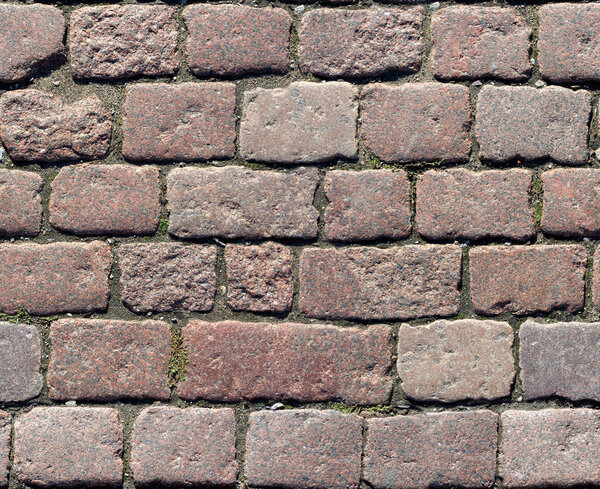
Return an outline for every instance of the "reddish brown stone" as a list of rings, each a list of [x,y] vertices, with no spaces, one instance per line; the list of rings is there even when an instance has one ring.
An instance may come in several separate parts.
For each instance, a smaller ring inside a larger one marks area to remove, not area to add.
[[[469,133],[470,119],[469,93],[467,87],[460,85],[447,85],[436,83],[409,83],[399,86],[380,84],[366,85],[361,94],[362,120],[362,136],[366,147],[382,160],[398,162],[412,162],[441,160],[448,162],[464,161],[468,159],[471,146]]]
[[[519,159],[530,160],[550,159],[565,164],[585,164],[588,159],[587,141],[588,137],[588,122],[591,105],[591,94],[584,90],[573,91],[560,87],[549,87],[542,89],[530,87],[499,87],[487,85],[481,89],[478,97],[475,130],[476,136],[480,146],[480,158],[494,162],[505,162]]]
[[[52,323],[50,334],[52,350],[48,372],[49,397],[58,401],[70,400],[110,401],[124,398],[145,400],[149,399],[168,400],[171,394],[167,384],[167,371],[170,359],[170,328],[168,324],[157,321],[134,322],[110,320],[76,319],[63,319]]]
[[[187,161],[230,158],[235,155],[235,85],[231,83],[182,83],[177,85],[161,83],[129,85],[126,89],[123,110],[123,154],[125,158],[140,161]]]
[[[109,234],[116,235],[139,234],[153,234],[158,226],[160,214],[160,189],[158,168],[149,166],[139,167],[117,164],[112,165],[72,166],[62,169],[52,183],[52,191],[49,205],[51,225],[60,230],[81,235],[94,235]]]
[[[172,75],[177,71],[178,64],[177,53],[177,28],[174,8],[160,5],[105,5],[77,9],[72,13],[69,36],[71,70],[75,78],[89,78],[112,79],[127,78],[142,75],[149,76]]]
[[[302,70],[327,78],[372,76],[398,72],[416,72],[420,69],[423,46],[422,32],[423,22],[423,8],[386,8],[375,7],[361,10],[319,9],[312,10],[302,17],[299,32],[298,58]]]
[[[246,452],[245,475],[250,486],[307,489],[356,489],[359,485],[361,466],[362,428],[362,418],[353,414],[344,414],[331,410],[304,409],[272,412],[255,412],[250,414],[249,429],[246,441]]]
[[[357,89],[348,83],[342,82],[314,83],[301,81],[292,83],[286,88],[267,89],[259,88],[245,92],[239,138],[241,157],[245,159],[287,164],[315,163],[338,159],[354,159],[357,155],[356,122],[358,116]]]
[[[41,194],[43,186],[41,177],[35,173],[16,170],[8,170],[0,169],[0,236],[9,237],[25,236],[30,237],[37,236],[41,230],[42,210]]]
[[[529,171],[518,169],[496,170],[476,172],[460,168],[444,171],[427,171],[417,181],[416,227],[420,235],[427,239],[438,240],[452,240],[507,239],[523,241],[534,237],[536,232],[532,209],[529,204],[529,191],[533,178]]]
[[[9,478],[10,456],[11,426],[11,416],[8,412],[0,411],[0,487],[4,487],[8,486]]]
[[[472,249],[469,254],[470,258],[470,274],[471,296],[476,314],[493,315],[505,312],[521,315],[558,310],[573,312],[579,311],[584,306],[584,279],[587,257],[585,248],[580,245],[535,245],[531,246],[492,246]]]
[[[336,170],[327,172],[324,183],[325,195],[329,203],[324,212],[324,231],[327,239],[337,241],[352,241],[386,239],[400,239],[409,236],[411,228],[411,211],[410,207],[411,193],[410,184],[406,172],[385,170],[345,171]]]
[[[459,246],[410,245],[385,249],[373,248],[320,249],[308,248],[303,251],[300,263],[300,289],[299,308],[301,313],[312,317],[336,319],[403,319],[433,316],[450,316],[458,313],[460,305],[459,290],[461,275],[461,252]]]
[[[64,56],[63,36],[65,31],[65,24],[63,16],[60,10],[52,6],[36,4],[30,5],[19,5],[5,4],[0,6],[0,51],[2,58],[0,65],[0,83],[11,83],[23,81],[63,62]]]
[[[393,382],[389,374],[391,366],[391,329],[386,326],[372,326],[365,330],[324,325],[248,323],[229,321],[214,323],[191,321],[184,329],[184,338],[189,360],[185,379],[178,387],[179,396],[188,400],[205,399],[222,402],[263,399],[294,400],[304,402],[339,400],[353,404],[380,404],[388,402]]]
[[[0,99],[0,136],[11,158],[16,161],[55,162],[78,160],[91,160],[103,158],[109,150],[111,136],[111,122],[108,112],[97,96],[87,97],[69,105],[64,105],[62,99],[53,95],[29,89],[6,92]]]
[[[131,466],[136,487],[151,487],[230,486],[235,483],[238,465],[235,459],[236,424],[233,409],[215,409],[199,408],[151,407],[143,410],[136,420],[133,428]]]
[[[202,238],[215,237],[252,239],[263,238],[316,238],[318,231],[317,226],[318,212],[313,205],[314,194],[318,183],[318,171],[313,168],[301,168],[288,172],[265,171],[254,171],[238,166],[175,169],[167,176],[167,206],[170,212],[169,233],[181,238]]]
[[[108,408],[68,407],[37,407],[21,416],[15,422],[15,445],[14,464],[17,477],[21,483],[43,487],[115,487],[121,485],[123,469],[121,458],[122,450],[122,430],[117,410]]]
[[[364,461],[364,479],[376,489],[426,489],[432,487],[453,487],[478,488],[491,487],[495,478],[498,415],[490,411],[482,410],[467,412],[452,412],[370,419],[366,422],[368,427]]]
[[[288,50],[292,17],[282,8],[255,8],[243,5],[221,5],[193,5],[184,9],[183,16],[188,32],[186,45],[188,66],[191,72],[198,76],[242,76],[268,73],[275,74],[285,74],[289,68],[289,57]]]
[[[87,243],[54,243],[43,245],[30,243],[22,244],[0,244],[0,263],[4,264],[0,278],[0,311],[13,314],[23,308],[33,315],[47,315],[65,312],[80,313],[106,310],[110,295],[108,283],[108,277],[112,264],[112,255],[109,246],[98,241]]]

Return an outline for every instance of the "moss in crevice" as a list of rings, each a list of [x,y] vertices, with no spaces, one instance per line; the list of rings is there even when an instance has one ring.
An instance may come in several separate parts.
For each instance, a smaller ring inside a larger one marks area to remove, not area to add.
[[[169,388],[174,388],[177,384],[185,379],[185,374],[188,362],[188,353],[183,341],[183,337],[181,331],[178,330],[173,332],[171,340],[171,356],[167,372]]]

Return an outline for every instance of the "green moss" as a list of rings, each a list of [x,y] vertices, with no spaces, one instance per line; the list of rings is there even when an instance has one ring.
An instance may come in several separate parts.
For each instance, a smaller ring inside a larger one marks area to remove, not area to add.
[[[394,408],[388,405],[383,405],[369,406],[367,407],[363,406],[349,405],[342,402],[330,402],[329,405],[330,408],[346,414],[360,414],[365,412],[370,413],[377,413],[381,414],[386,413],[393,412]]]
[[[158,230],[159,233],[164,235],[165,233],[166,235],[169,225],[169,220],[165,218],[161,218],[159,223]]]
[[[168,382],[169,387],[175,387],[177,384],[185,379],[185,374],[188,362],[188,353],[183,343],[183,337],[180,331],[177,331],[172,334],[171,343],[171,356],[168,368],[167,370]]]
[[[531,203],[532,203],[535,222],[538,227],[540,226],[543,214],[543,184],[540,178],[536,178],[533,183],[531,193]]]
[[[39,325],[46,326],[60,317],[56,316],[34,316],[30,315],[28,311],[24,308],[20,308],[17,313],[10,315],[11,314],[0,313],[0,321],[7,322],[24,324],[35,325]]]

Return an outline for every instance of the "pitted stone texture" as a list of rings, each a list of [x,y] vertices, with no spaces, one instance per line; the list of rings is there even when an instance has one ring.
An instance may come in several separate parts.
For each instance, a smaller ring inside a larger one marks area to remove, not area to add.
[[[316,318],[369,320],[380,319],[404,319],[434,316],[450,316],[458,313],[460,305],[459,291],[462,255],[459,246],[415,245],[384,249],[360,247],[341,249],[329,248],[325,249],[311,248],[304,249],[300,262],[300,289],[299,308],[301,313]]]
[[[148,76],[173,75],[177,70],[178,65],[177,52],[177,28],[174,8],[168,6],[150,5],[106,5],[80,8],[72,12],[69,38],[71,70],[75,78],[94,79],[119,79],[143,75]]]
[[[495,413],[485,410],[480,411],[435,413],[374,419],[367,420],[368,429],[364,460],[364,478],[374,489],[426,489],[432,487],[451,487],[478,488],[491,487],[495,479],[498,417]]]
[[[214,323],[192,321],[182,330],[189,360],[185,379],[178,387],[178,395],[187,400],[204,399],[221,402],[236,402],[246,400],[274,399],[313,402],[342,400],[347,403],[364,405],[387,403],[391,394],[392,380],[389,374],[391,367],[391,329],[386,326],[372,326],[365,330],[332,326],[286,323],[276,324],[229,321]]]
[[[198,76],[241,76],[261,74],[285,74],[289,69],[289,56],[288,52],[292,17],[282,8],[255,8],[243,5],[222,5],[193,5],[186,8],[182,14],[188,31],[188,37],[186,42],[187,62],[191,72]]]
[[[129,308],[136,312],[185,310],[190,311],[209,311],[213,307],[216,288],[216,247],[193,245],[185,245],[177,243],[133,243],[121,245],[118,254],[121,274],[120,283],[122,291],[122,301]]]
[[[324,232],[327,239],[335,241],[355,241],[385,239],[400,239],[409,236],[411,228],[411,195],[410,182],[405,171],[380,170],[348,171],[335,170],[327,173],[324,182],[325,195],[329,203],[324,212]]]
[[[17,478],[22,483],[42,487],[116,487],[121,485],[123,469],[121,458],[123,441],[122,429],[117,410],[108,408],[70,407],[37,407],[17,418],[15,422],[15,446],[14,465]]]
[[[8,412],[0,411],[0,487],[4,487],[8,486],[9,478],[10,454],[11,430],[11,416]]]
[[[564,310],[572,313],[581,310],[584,304],[584,276],[586,268],[587,256],[585,248],[580,245],[534,245],[530,246],[492,246],[472,249],[469,253],[470,261],[471,296],[476,314],[494,315],[506,312],[518,315],[525,315],[556,310]]]
[[[600,414],[597,410],[578,408],[576,409],[546,409],[535,411],[525,411],[509,410],[501,414],[502,440],[499,455],[499,474],[506,488],[558,487],[584,487],[600,484]]]
[[[436,240],[452,240],[509,239],[519,241],[524,241],[535,236],[536,231],[532,210],[529,203],[529,191],[532,181],[531,171],[517,169],[495,170],[477,172],[464,169],[453,169],[445,171],[427,171],[417,181],[416,216],[416,226],[420,235],[427,239]]]
[[[49,208],[51,225],[60,230],[80,235],[102,235],[153,234],[158,227],[160,214],[160,189],[158,168],[150,166],[139,167],[117,164],[112,165],[70,166],[62,169],[52,182]]]
[[[81,319],[63,319],[52,323],[50,334],[52,349],[48,371],[49,398],[60,401],[71,400],[108,401],[123,399],[147,399],[169,400],[170,390],[167,384],[167,371],[170,359],[170,348],[171,336],[169,324],[157,321],[134,322],[128,321]]]
[[[264,411],[250,413],[249,429],[246,441],[246,457],[245,470],[246,478],[250,486],[305,489],[355,489],[359,486],[361,467],[362,431],[362,418],[353,414],[344,414],[331,410],[304,409],[268,412]]]
[[[58,65],[64,61],[64,54],[63,37],[65,30],[65,21],[60,10],[51,6],[38,4],[28,5],[19,5],[5,4],[0,6],[0,51],[2,58],[0,65],[0,83],[11,83],[23,81],[39,74],[48,69]]]
[[[231,83],[189,83],[173,84],[157,83],[129,85],[126,89],[123,110],[123,154],[125,158],[137,161],[188,161],[232,158],[235,153],[235,85]]]
[[[317,224],[318,212],[313,205],[313,201],[318,182],[318,171],[313,168],[301,168],[288,172],[265,171],[254,171],[238,166],[229,166],[218,168],[187,168],[171,170],[167,178],[167,198],[170,217],[169,233],[180,238],[206,238],[213,237],[254,239],[265,238],[315,238],[318,233]]]
[[[479,143],[481,159],[496,162],[504,162],[521,159],[534,161],[549,158],[559,163],[576,165],[586,163],[588,159],[588,122],[591,105],[591,94],[584,90],[573,91],[562,87],[549,87],[541,89],[530,87],[499,87],[487,85],[481,89],[478,97],[475,129],[476,137]]]
[[[474,80],[482,78],[494,78],[511,81],[519,81],[527,79],[531,73],[529,50],[532,30],[513,8],[457,6],[443,9],[432,14],[431,27],[433,71],[436,77],[445,80]]]
[[[108,280],[112,262],[112,254],[108,245],[98,241],[87,243],[54,243],[42,245],[32,243],[20,244],[0,244],[0,262],[3,266],[0,276],[0,311],[10,314],[15,314],[22,308],[34,315],[48,315],[66,312],[81,313],[107,310],[110,295]]]
[[[235,310],[262,312],[283,312],[291,310],[293,295],[293,257],[290,249],[276,243],[266,243],[258,246],[228,245],[225,249],[225,258],[227,270],[227,301],[229,306]]]
[[[357,88],[348,83],[341,82],[313,83],[313,82],[292,82],[287,88],[266,89],[258,88],[244,93],[243,114],[240,125],[240,153],[242,158],[273,163],[292,164],[315,163],[338,159],[355,159],[357,155],[356,122],[358,115]]]
[[[12,160],[48,163],[78,160],[93,160],[103,158],[109,150],[111,138],[111,122],[109,114],[101,101],[95,94],[68,105],[64,104],[60,98],[37,90],[28,89],[6,92],[0,99],[0,136]]]
[[[379,83],[365,86],[361,96],[362,118],[362,136],[366,147],[382,160],[403,163],[440,160],[448,163],[468,160],[471,145],[469,133],[470,117],[469,92],[466,86],[435,83],[409,83],[399,86],[392,86]]]
[[[311,10],[302,17],[299,32],[298,56],[301,70],[326,78],[375,76],[388,73],[405,72],[413,73],[420,69],[423,46],[422,32],[423,18],[423,7],[403,8],[385,8],[375,7],[360,10],[320,9]]]
[[[16,237],[23,236],[30,237],[37,236],[41,230],[42,212],[42,205],[41,196],[43,185],[41,177],[35,173],[16,170],[8,170],[0,169],[0,237]]]

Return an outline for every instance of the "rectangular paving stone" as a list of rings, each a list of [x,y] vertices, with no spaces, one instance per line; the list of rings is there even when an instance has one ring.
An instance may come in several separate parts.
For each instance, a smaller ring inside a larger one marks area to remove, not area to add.
[[[11,430],[11,416],[8,412],[0,411],[0,487],[7,487],[9,480],[10,456]]]
[[[0,237],[33,237],[38,235],[41,229],[42,213],[42,206],[41,195],[43,187],[42,178],[35,173],[16,170],[10,170],[0,169]]]

